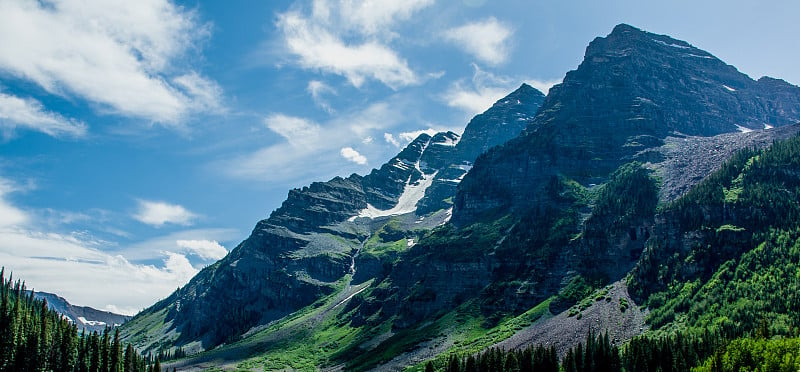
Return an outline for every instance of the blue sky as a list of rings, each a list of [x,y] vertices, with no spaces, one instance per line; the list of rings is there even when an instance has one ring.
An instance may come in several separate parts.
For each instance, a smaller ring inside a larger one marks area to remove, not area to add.
[[[553,2],[460,0],[353,1],[349,0],[277,1],[216,1],[0,0],[0,263],[35,289],[58,293],[73,303],[128,313],[142,309],[188,281],[201,268],[214,262],[248,236],[254,224],[279,206],[290,188],[355,172],[365,174],[394,155],[420,131],[447,130],[461,131],[469,119],[525,81],[544,91],[579,64],[587,43],[623,22],[651,31],[682,39],[708,51],[756,79],[764,74],[800,84],[798,2],[698,1],[641,2],[637,1],[583,1]]]

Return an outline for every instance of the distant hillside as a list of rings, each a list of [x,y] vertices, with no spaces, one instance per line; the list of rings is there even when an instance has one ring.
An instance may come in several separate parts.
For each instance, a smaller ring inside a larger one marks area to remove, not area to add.
[[[116,327],[121,325],[132,317],[99,310],[90,307],[78,306],[72,305],[65,299],[55,294],[43,292],[34,291],[34,297],[39,300],[45,300],[50,308],[65,317],[71,322],[76,325],[79,330],[96,331],[101,332],[107,327]]]

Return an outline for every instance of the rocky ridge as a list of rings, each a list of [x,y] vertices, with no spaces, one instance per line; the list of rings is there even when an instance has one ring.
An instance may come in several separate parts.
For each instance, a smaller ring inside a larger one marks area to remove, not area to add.
[[[499,101],[485,113],[474,118],[466,128],[463,138],[450,131],[433,135],[421,134],[392,159],[365,176],[353,174],[345,178],[339,177],[290,191],[285,202],[266,219],[258,222],[250,236],[220,261],[202,271],[185,286],[144,312],[138,319],[161,313],[165,326],[149,336],[125,334],[146,350],[164,345],[192,345],[193,350],[200,350],[233,340],[253,327],[278,319],[338,290],[347,274],[355,274],[359,282],[381,275],[386,265],[382,260],[391,260],[397,253],[388,256],[360,253],[368,238],[391,218],[406,226],[400,231],[424,231],[447,221],[457,185],[470,168],[478,153],[518,135],[537,110],[544,98],[543,94],[527,85],[523,86]],[[386,233],[386,238],[405,240],[407,234],[411,246],[416,233]],[[145,321],[134,319],[130,329]]]
[[[589,44],[583,61],[576,70],[567,73],[562,83],[551,89],[541,109],[520,137],[479,157],[473,169],[465,178],[455,199],[453,222],[461,226],[474,221],[482,214],[497,209],[525,210],[541,202],[544,187],[552,175],[559,174],[572,178],[584,185],[599,184],[621,164],[638,159],[637,154],[662,146],[667,136],[703,137],[783,126],[800,121],[800,88],[777,79],[763,78],[755,81],[710,54],[682,41],[643,31],[622,23],[605,38],[597,38]]]

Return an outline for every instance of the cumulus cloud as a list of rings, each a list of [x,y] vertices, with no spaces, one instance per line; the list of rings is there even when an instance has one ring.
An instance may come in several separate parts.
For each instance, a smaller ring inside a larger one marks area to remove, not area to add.
[[[156,227],[160,227],[166,224],[191,225],[193,220],[198,216],[182,206],[158,201],[138,200],[138,210],[132,217],[142,223]]]
[[[460,80],[453,83],[444,94],[443,98],[447,105],[453,107],[461,109],[472,115],[480,113],[488,109],[499,99],[510,93],[514,86],[514,80],[504,77],[497,76],[488,72],[481,70],[477,65],[473,65],[475,71],[470,81]]]
[[[508,42],[513,33],[511,28],[493,17],[484,20],[470,23],[457,27],[449,29],[444,32],[444,38],[456,44],[482,62],[493,65],[497,65],[507,61],[509,54],[509,47]]]
[[[69,0],[53,2],[10,0],[0,2],[0,70],[38,85],[51,94],[73,96],[98,104],[106,110],[122,115],[167,124],[178,124],[186,115],[199,111],[219,109],[220,89],[218,85],[185,66],[185,56],[209,33],[208,27],[197,22],[195,14],[164,0],[155,0],[143,2],[90,0],[86,1]]]
[[[11,95],[0,92],[0,129],[9,137],[15,128],[23,128],[38,131],[56,137],[66,136],[75,137],[81,137],[85,135],[87,126],[83,122],[73,119],[66,118],[56,113],[51,112],[45,109],[43,105],[38,101],[33,99],[24,99]]]
[[[283,40],[288,53],[296,58],[296,63],[302,68],[343,76],[354,86],[359,87],[368,79],[373,79],[393,88],[414,84],[418,82],[418,76],[409,67],[407,61],[388,45],[393,35],[391,30],[395,23],[409,18],[416,12],[432,4],[433,0],[416,0],[400,2],[366,2],[315,0],[312,5],[310,15],[299,11],[291,11],[279,14],[277,26],[283,35]]]
[[[351,147],[345,147],[340,150],[340,155],[347,160],[353,162],[357,164],[363,165],[367,163],[367,158]]]
[[[176,242],[177,246],[206,260],[218,260],[224,257],[228,253],[227,249],[216,241],[212,240],[177,240]]]

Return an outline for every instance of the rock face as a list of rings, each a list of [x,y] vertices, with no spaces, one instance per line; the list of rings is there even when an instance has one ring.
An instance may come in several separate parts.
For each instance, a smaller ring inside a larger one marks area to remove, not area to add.
[[[96,331],[101,332],[108,327],[116,327],[121,325],[132,317],[99,310],[90,307],[78,306],[72,305],[65,299],[55,294],[44,292],[34,292],[34,298],[42,300],[46,300],[49,308],[64,316],[80,330],[85,330],[88,332]]]
[[[346,274],[356,274],[357,281],[364,281],[382,273],[383,264],[373,256],[359,257],[359,250],[374,231],[373,220],[407,214],[423,217],[439,212],[422,224],[414,225],[415,216],[409,226],[430,228],[445,221],[445,210],[451,208],[457,185],[469,169],[479,153],[519,135],[545,99],[543,93],[523,84],[519,89],[499,101],[485,113],[474,118],[465,129],[463,138],[452,132],[420,135],[397,155],[379,168],[364,176],[353,174],[346,178],[337,177],[327,182],[316,182],[306,187],[290,191],[285,202],[266,219],[258,222],[250,236],[220,261],[202,271],[185,286],[143,313],[153,314],[166,309],[165,323],[169,322],[178,338],[139,345],[144,349],[158,347],[158,343],[180,345],[201,340],[203,348],[209,348],[236,338],[254,326],[267,323],[291,313],[336,290]]]
[[[653,159],[636,157],[650,149],[662,146],[668,136],[709,136],[783,126],[800,120],[800,89],[781,80],[765,78],[755,81],[708,53],[679,40],[646,32],[624,24],[616,27],[607,37],[594,39],[587,48],[584,60],[576,70],[568,72],[562,83],[552,88],[541,109],[520,137],[479,157],[473,169],[465,178],[455,199],[453,222],[462,226],[495,209],[525,209],[542,202],[543,188],[554,174],[567,175],[585,185],[598,184],[621,164],[634,160],[648,161]]]
[[[655,226],[653,211],[657,202],[673,200],[715,170],[737,150],[750,146],[769,146],[773,140],[797,134],[800,117],[800,88],[770,77],[755,81],[713,56],[682,41],[646,32],[627,25],[618,25],[608,37],[595,39],[588,47],[583,63],[552,89],[538,112],[521,135],[480,155],[458,187],[450,226],[422,240],[397,263],[372,297],[364,300],[356,319],[388,319],[394,317],[395,328],[409,327],[471,299],[477,299],[486,315],[525,310],[555,294],[572,279],[580,275],[598,283],[620,279],[633,268]],[[652,182],[638,167],[620,167],[637,160],[662,179],[645,194],[630,196],[630,185]],[[623,196],[602,194],[590,202],[583,201],[580,194],[601,184]],[[564,310],[556,300],[553,311]]]

